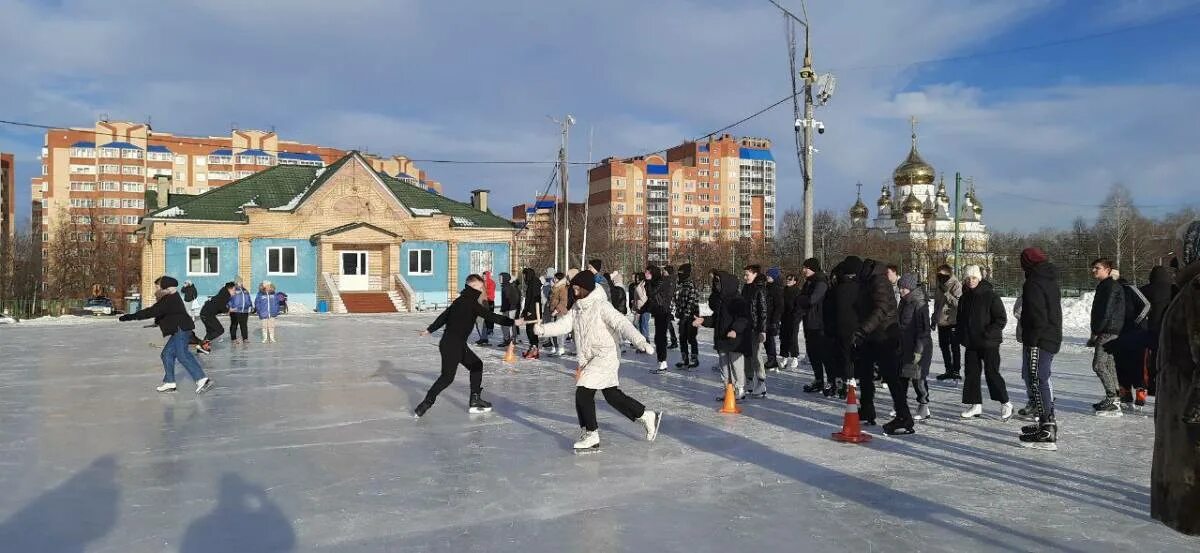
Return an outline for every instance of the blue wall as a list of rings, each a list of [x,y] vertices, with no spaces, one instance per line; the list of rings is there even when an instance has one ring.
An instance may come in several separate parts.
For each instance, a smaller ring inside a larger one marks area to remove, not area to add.
[[[290,303],[299,303],[310,309],[316,309],[317,272],[316,263],[317,256],[316,249],[308,240],[298,239],[264,239],[251,239],[251,266],[252,282],[253,290],[257,290],[258,284],[265,280],[271,280],[277,291],[287,293]],[[296,252],[296,276],[268,275],[268,255],[267,249],[271,247],[294,247]]]
[[[493,278],[499,287],[500,273],[507,272],[511,273],[510,268],[510,246],[508,242],[495,243],[461,242],[458,245],[458,255],[459,279],[463,284],[470,273],[471,267],[470,263],[471,257],[471,251],[476,250],[491,251],[493,258]]]
[[[226,282],[236,280],[239,270],[238,240],[234,239],[208,238],[166,238],[165,257],[166,274],[175,278],[182,284],[186,280],[192,281],[197,288],[201,301],[217,292]],[[219,275],[213,276],[187,275],[188,256],[187,250],[189,246],[201,247],[206,246],[215,246],[219,248],[218,267]]]
[[[444,242],[432,241],[405,241],[401,248],[400,270],[416,294],[416,304],[426,303],[444,305],[448,300],[447,280],[449,267],[448,244]],[[432,249],[432,264],[433,274],[427,275],[409,274],[409,250]]]

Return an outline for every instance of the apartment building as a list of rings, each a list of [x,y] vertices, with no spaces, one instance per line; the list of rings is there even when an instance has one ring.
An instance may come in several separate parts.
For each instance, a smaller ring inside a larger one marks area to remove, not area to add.
[[[556,231],[561,232],[562,222],[560,209],[567,209],[569,213],[568,221],[573,225],[571,241],[573,245],[573,252],[578,252],[582,242],[582,227],[585,204],[581,202],[575,203],[563,203],[558,195],[544,195],[536,197],[534,202],[518,204],[512,207],[511,219],[520,230],[515,234],[516,258],[523,266],[548,267],[553,264]]]
[[[648,262],[668,263],[683,244],[696,241],[771,240],[775,235],[776,171],[769,140],[749,137],[738,138],[725,134],[702,141],[688,141],[670,149],[666,153],[628,159],[607,158],[589,171],[589,200],[594,229],[608,228],[608,239],[647,244]]]

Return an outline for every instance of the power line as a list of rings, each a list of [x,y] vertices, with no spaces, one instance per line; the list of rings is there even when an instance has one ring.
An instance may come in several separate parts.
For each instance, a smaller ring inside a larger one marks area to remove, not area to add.
[[[1072,207],[1091,208],[1100,209],[1106,207],[1104,204],[1082,203],[1078,203],[1046,198],[1040,198],[1004,191],[993,191],[992,194],[1011,197],[1024,200],[1042,203]],[[1147,205],[1131,204],[1129,207],[1140,209],[1157,209],[1186,208],[1187,204],[1177,204]]]

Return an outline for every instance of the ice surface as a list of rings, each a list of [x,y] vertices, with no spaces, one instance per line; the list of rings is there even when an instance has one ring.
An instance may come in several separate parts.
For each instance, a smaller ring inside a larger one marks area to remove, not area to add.
[[[1060,452],[1030,451],[1016,446],[1019,423],[998,421],[998,404],[988,403],[984,419],[962,422],[957,388],[933,383],[933,420],[918,427],[918,435],[895,440],[880,436],[868,445],[843,445],[828,439],[841,423],[844,406],[800,393],[808,371],[771,374],[769,399],[746,402],[740,417],[715,414],[719,387],[707,334],[701,334],[702,368],[691,374],[650,375],[648,357],[630,354],[621,376],[623,390],[649,407],[667,411],[657,442],[646,443],[640,426],[622,418],[597,396],[603,450],[583,457],[570,453],[578,429],[573,404],[572,361],[562,358],[505,366],[500,348],[475,348],[485,362],[484,396],[496,405],[491,415],[466,414],[467,379],[464,371],[421,421],[408,414],[438,373],[436,341],[415,335],[434,315],[345,316],[313,315],[280,318],[277,344],[232,347],[224,340],[202,362],[218,387],[198,398],[180,370],[181,392],[163,396],[152,391],[161,378],[157,329],[100,318],[79,326],[21,323],[0,327],[0,551],[247,551],[713,552],[877,551],[1013,552],[1198,551],[1200,544],[1148,518],[1152,421],[1148,413],[1103,420],[1087,413],[1101,391],[1082,348],[1068,349],[1054,364],[1061,429]],[[1003,347],[1005,377],[1015,402],[1023,399],[1014,343]],[[890,405],[880,392],[877,407],[885,415]]]

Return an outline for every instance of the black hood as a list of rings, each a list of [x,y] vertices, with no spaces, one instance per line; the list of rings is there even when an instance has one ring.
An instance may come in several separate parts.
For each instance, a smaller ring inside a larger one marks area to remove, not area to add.
[[[740,297],[739,288],[739,279],[731,273],[724,271],[720,271],[715,275],[716,283],[715,287],[723,298],[727,298]]]
[[[1045,279],[1057,281],[1058,277],[1058,272],[1057,268],[1053,263],[1046,261],[1033,266],[1026,270],[1026,278],[1032,278]]]
[[[768,284],[767,277],[763,274],[759,273],[755,278],[753,283],[755,286],[764,287]]]
[[[865,282],[874,276],[884,274],[886,271],[886,265],[871,259],[867,259],[863,261],[861,270],[859,272],[859,277],[860,281]]]
[[[178,282],[175,278],[168,276],[164,276],[160,278],[159,284],[161,289],[165,289],[178,286]]]
[[[646,267],[646,271],[651,273],[653,284],[658,284],[658,282],[662,280],[662,270],[658,266],[651,264]]]
[[[531,268],[525,267],[527,268],[522,269],[522,279],[527,285],[532,284],[538,283],[538,277],[536,272]]]
[[[678,280],[681,282],[690,280],[693,266],[689,263],[685,263],[679,267],[678,276]]]
[[[467,286],[460,292],[460,296],[466,297],[473,301],[478,301],[482,293],[479,291]]]
[[[502,272],[500,275],[502,284],[507,284],[511,283],[511,276],[510,274],[506,272]]]
[[[1155,266],[1150,273],[1149,280],[1151,284],[1158,285],[1162,285],[1171,286],[1171,276],[1167,268],[1163,266]]]
[[[840,269],[837,275],[852,275],[856,276],[863,270],[863,261],[858,256],[847,256],[839,265]]]

